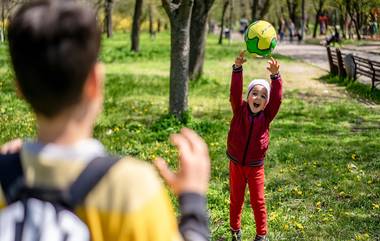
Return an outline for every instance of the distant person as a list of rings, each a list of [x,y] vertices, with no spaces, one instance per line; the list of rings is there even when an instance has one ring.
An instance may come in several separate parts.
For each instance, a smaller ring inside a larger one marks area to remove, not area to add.
[[[278,112],[282,101],[282,80],[279,71],[280,66],[277,61],[272,58],[268,63],[267,69],[270,72],[271,84],[262,79],[256,79],[250,82],[247,91],[247,100],[242,100],[243,90],[243,65],[246,61],[243,50],[237,57],[233,66],[230,91],[230,100],[233,114],[228,135],[227,146],[227,155],[230,160],[229,164],[230,198],[230,225],[232,236],[232,241],[242,241],[241,218],[246,186],[248,184],[250,195],[250,203],[253,210],[256,226],[256,232],[255,241],[260,241],[267,240],[267,216],[264,193],[264,161],[269,144],[269,130],[270,124]]]
[[[327,25],[328,17],[323,13],[319,16],[318,21],[319,19],[320,31],[320,35],[324,35],[326,33]]]
[[[245,32],[248,27],[249,24],[247,19],[243,18],[241,19],[240,20],[240,26],[239,31],[243,36]]]
[[[375,18],[373,18],[372,21],[371,20],[369,26],[370,32],[369,30],[371,37],[372,38],[376,37],[374,36],[378,34],[378,23],[377,23]]]
[[[280,37],[280,38],[281,43],[284,39],[286,27],[286,23],[283,17],[280,18],[280,19],[278,32]]]
[[[291,20],[289,20],[289,24],[288,26],[289,30],[289,34],[290,42],[294,41],[293,40],[293,37],[296,36],[296,30],[294,22]]]
[[[101,36],[94,12],[75,1],[57,1],[40,0],[27,2],[19,8],[11,19],[8,28],[9,50],[16,78],[16,84],[22,95],[31,107],[36,117],[37,135],[35,139],[23,141],[22,148],[20,142],[10,143],[17,148],[7,148],[12,152],[20,150],[19,161],[11,163],[0,162],[0,208],[5,208],[0,211],[0,240],[5,235],[12,240],[55,240],[134,241],[179,241],[184,240],[201,241],[210,239],[205,196],[208,186],[210,163],[207,146],[201,138],[192,130],[184,129],[178,134],[172,135],[171,139],[179,152],[180,167],[177,173],[172,173],[162,159],[156,160],[156,165],[162,175],[179,198],[180,216],[178,227],[174,211],[166,190],[152,165],[131,157],[118,158],[96,185],[84,198],[73,210],[81,222],[64,222],[71,212],[66,212],[57,219],[51,218],[52,212],[60,210],[51,208],[52,200],[64,204],[71,204],[71,198],[81,193],[73,192],[73,196],[60,195],[62,191],[70,187],[74,180],[89,168],[93,171],[95,160],[102,160],[99,165],[107,164],[111,158],[101,143],[92,137],[94,124],[102,109],[104,76],[104,67],[98,60]],[[17,221],[10,218],[9,213],[19,207],[12,205],[4,207],[13,195],[19,180],[34,192],[21,194],[40,198],[29,200],[25,209],[17,209]],[[25,173],[15,173],[18,166]],[[45,192],[40,190],[58,190],[55,192]],[[3,228],[8,224],[15,229]],[[78,230],[83,223],[87,228]],[[63,226],[51,226],[59,222]],[[57,228],[64,228],[61,233]],[[2,160],[8,156],[0,156]]]
[[[332,44],[333,43],[340,43],[341,41],[340,35],[339,33],[338,26],[334,26],[334,33],[326,38],[325,45],[328,46]]]

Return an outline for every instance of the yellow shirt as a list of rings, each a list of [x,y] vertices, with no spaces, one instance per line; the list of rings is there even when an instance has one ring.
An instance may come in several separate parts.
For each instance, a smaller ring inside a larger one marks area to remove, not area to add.
[[[182,240],[179,233],[175,216],[169,197],[156,172],[152,166],[147,163],[132,158],[126,157],[116,163],[99,182],[86,198],[83,206],[77,208],[76,213],[89,228],[91,235],[91,240],[96,241],[176,241]],[[72,183],[86,166],[88,162],[97,156],[105,154],[102,145],[94,139],[88,139],[68,147],[64,147],[50,144],[45,146],[37,143],[26,142],[21,151],[22,166],[25,174],[27,184],[31,186],[37,186],[61,188],[66,188]],[[5,201],[0,187],[0,208],[5,207]]]

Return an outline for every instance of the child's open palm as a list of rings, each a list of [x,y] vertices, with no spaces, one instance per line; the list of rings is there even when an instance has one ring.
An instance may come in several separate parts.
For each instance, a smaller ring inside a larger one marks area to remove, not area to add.
[[[278,62],[273,57],[272,56],[270,61],[268,61],[269,67],[268,65],[267,70],[269,70],[270,71],[272,75],[280,73],[279,72],[279,70],[280,66]]]
[[[239,56],[236,57],[235,62],[235,67],[237,67],[237,68],[242,66],[247,60],[246,61],[244,54],[245,56],[245,52],[244,50],[240,52]]]

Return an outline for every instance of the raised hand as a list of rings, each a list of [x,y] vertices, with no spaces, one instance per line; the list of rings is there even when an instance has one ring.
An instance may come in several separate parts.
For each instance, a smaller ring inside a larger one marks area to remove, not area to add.
[[[267,70],[271,72],[272,75],[280,73],[279,72],[279,70],[280,66],[278,62],[272,57],[271,56],[271,60],[268,61],[268,65],[269,65],[267,68]]]
[[[177,148],[179,152],[179,168],[177,173],[172,172],[168,167],[166,162],[161,158],[157,158],[154,163],[163,178],[168,184],[174,193],[178,195],[185,192],[193,192],[201,194],[205,194],[207,192],[210,175],[210,160],[207,146],[203,139],[192,130],[185,128],[183,128],[180,133],[171,135],[170,140]]]
[[[242,50],[239,55],[239,56],[236,57],[235,62],[235,67],[237,68],[242,66],[247,60],[245,58],[245,50]]]

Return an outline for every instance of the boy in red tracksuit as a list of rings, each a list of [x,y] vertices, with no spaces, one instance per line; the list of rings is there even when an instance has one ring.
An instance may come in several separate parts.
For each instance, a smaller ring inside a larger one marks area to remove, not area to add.
[[[231,121],[227,144],[227,154],[230,160],[229,166],[230,176],[230,224],[232,235],[232,240],[237,241],[241,240],[241,216],[246,185],[248,184],[250,195],[250,202],[253,209],[256,226],[256,234],[255,241],[266,240],[267,230],[267,219],[264,194],[264,162],[265,156],[269,143],[269,127],[271,122],[277,114],[281,103],[282,95],[282,82],[279,72],[279,63],[271,57],[267,68],[270,72],[271,86],[266,80],[258,79],[252,81],[248,87],[247,101],[242,99],[243,89],[243,73],[242,64],[246,61],[243,50],[234,62],[232,75],[230,93],[230,100],[233,112],[233,117]]]

